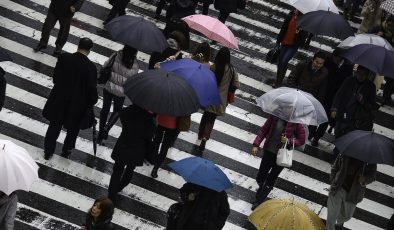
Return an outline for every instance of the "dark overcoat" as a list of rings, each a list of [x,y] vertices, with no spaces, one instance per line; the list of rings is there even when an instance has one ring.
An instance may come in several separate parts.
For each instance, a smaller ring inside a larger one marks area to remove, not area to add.
[[[49,11],[61,18],[66,17],[71,17],[75,14],[71,12],[70,7],[73,6],[74,6],[76,11],[79,11],[84,1],[85,0],[51,0],[50,6],[49,7]]]
[[[98,100],[97,85],[97,71],[95,65],[90,61],[86,55],[77,52],[72,54],[65,53],[60,56],[55,67],[53,78],[54,86],[44,107],[43,112],[43,116],[51,122],[58,124],[62,124],[65,128],[80,126],[83,118],[89,109],[89,112]]]
[[[121,111],[120,119],[122,124],[122,131],[115,145],[111,156],[114,161],[124,163],[128,165],[142,166],[145,156],[148,152],[154,133],[155,129],[153,115],[147,111],[135,105],[130,106],[125,108]]]
[[[236,13],[237,11],[237,4],[238,0],[215,0],[214,3],[214,5],[215,9],[221,12]]]

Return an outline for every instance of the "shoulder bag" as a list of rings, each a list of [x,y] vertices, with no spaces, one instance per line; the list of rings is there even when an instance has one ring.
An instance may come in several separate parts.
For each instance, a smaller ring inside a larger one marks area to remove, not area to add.
[[[283,147],[278,150],[277,159],[276,158],[276,163],[278,166],[287,167],[291,167],[292,165],[292,159],[294,148],[294,140],[293,143],[293,147],[291,150],[287,149],[288,139],[287,139]]]
[[[228,91],[227,97],[227,101],[230,105],[231,104],[235,102],[235,91],[238,89],[236,88],[238,87],[234,86],[233,81],[234,81],[235,73],[234,67],[231,67],[232,75]]]
[[[117,54],[115,54],[111,59],[109,63],[105,66],[100,69],[99,74],[98,80],[98,84],[105,84],[109,79],[111,75],[113,65],[115,61]]]
[[[278,59],[279,55],[280,47],[279,45],[275,45],[275,47],[270,50],[269,51],[266,56],[266,61],[273,64],[274,63],[276,63]]]

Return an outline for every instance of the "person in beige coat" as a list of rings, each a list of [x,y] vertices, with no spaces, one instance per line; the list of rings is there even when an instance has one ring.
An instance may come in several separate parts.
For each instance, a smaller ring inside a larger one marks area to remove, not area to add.
[[[222,47],[219,51],[215,58],[214,63],[211,68],[215,74],[218,87],[222,103],[218,105],[213,105],[206,107],[200,122],[198,137],[201,141],[199,149],[202,152],[205,148],[206,141],[210,138],[211,131],[213,130],[214,123],[217,116],[223,116],[226,112],[226,108],[228,104],[227,98],[230,86],[237,88],[240,86],[237,73],[233,67],[230,62],[230,51],[227,47]]]

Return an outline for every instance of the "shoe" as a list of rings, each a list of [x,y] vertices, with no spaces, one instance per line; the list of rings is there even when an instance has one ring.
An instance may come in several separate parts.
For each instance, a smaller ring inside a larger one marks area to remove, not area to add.
[[[311,145],[315,147],[318,147],[318,143],[319,139],[313,138],[311,142]]]
[[[204,151],[205,149],[206,141],[207,141],[204,137],[201,141],[200,146],[199,144],[199,149],[200,151]]]
[[[47,48],[47,45],[39,43],[33,50],[36,52],[37,52],[43,49]]]
[[[65,158],[69,158],[70,154],[71,154],[71,150],[63,150],[62,154],[60,155]]]
[[[158,176],[158,167],[154,167],[151,172],[151,177],[153,178],[157,178]]]
[[[51,157],[52,159],[53,153],[44,153],[44,158],[45,160],[49,160]]]
[[[62,48],[57,46],[56,47],[53,53],[55,56],[59,56],[61,54],[62,50]]]

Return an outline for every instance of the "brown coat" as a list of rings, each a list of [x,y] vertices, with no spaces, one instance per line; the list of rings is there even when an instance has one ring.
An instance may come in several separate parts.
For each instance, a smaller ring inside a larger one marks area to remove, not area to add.
[[[357,32],[358,33],[369,33],[369,31],[375,27],[380,25],[381,22],[382,12],[381,8],[379,6],[381,5],[382,1],[383,0],[366,0],[363,6],[361,14],[364,17]]]

